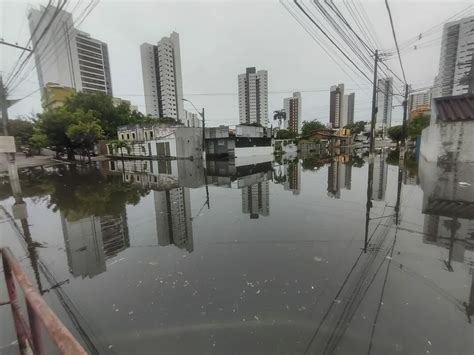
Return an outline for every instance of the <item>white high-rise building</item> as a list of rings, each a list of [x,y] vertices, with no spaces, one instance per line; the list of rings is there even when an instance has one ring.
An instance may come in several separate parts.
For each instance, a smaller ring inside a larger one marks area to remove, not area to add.
[[[408,112],[410,112],[414,110],[431,106],[432,92],[431,90],[426,90],[426,91],[414,93],[409,95],[408,100]]]
[[[329,121],[333,128],[340,128],[343,114],[344,90],[344,84],[337,85],[331,86],[330,93],[330,104]]]
[[[284,110],[286,114],[286,118],[284,122],[284,128],[289,130],[290,132],[300,134],[301,132],[301,126],[302,122],[301,115],[301,94],[298,92],[294,92],[292,97],[286,98],[284,100]]]
[[[246,73],[238,75],[239,108],[239,120],[240,124],[247,124],[256,123],[266,127],[268,126],[268,75],[266,70],[262,70],[256,71],[256,67],[246,68]]]
[[[342,128],[354,122],[354,112],[355,94],[351,93],[346,95],[344,93],[344,84],[340,84],[331,86],[330,93],[330,107],[329,120],[332,128]]]
[[[473,68],[474,34],[474,16],[470,16],[453,22],[446,23],[443,30],[438,74],[435,80],[433,93],[433,97],[461,95],[462,94],[474,92],[474,72]]]
[[[376,126],[376,130],[382,131],[382,135],[384,138],[387,133],[387,131],[391,126],[392,109],[393,93],[393,78],[383,78],[378,80],[377,87],[377,103]]]
[[[53,7],[40,7],[40,9],[31,9],[28,16],[29,26],[31,35],[35,61],[40,87],[44,89],[49,82],[57,85],[73,88],[77,91],[92,92],[103,92],[112,96],[112,89],[108,49],[107,44],[93,38],[88,34],[75,29],[71,13],[61,10],[55,15],[57,8]],[[47,25],[49,29],[45,31]]]
[[[173,31],[170,36],[162,38],[156,46],[148,43],[144,43],[140,46],[145,99],[146,113],[156,118],[161,117],[168,117],[177,119],[183,122],[186,118],[183,100],[183,90],[180,53],[179,34]]]
[[[199,119],[199,115],[197,113],[193,113],[186,110],[185,111],[185,118],[183,124],[187,127],[194,127],[192,128],[202,127],[201,119]]]

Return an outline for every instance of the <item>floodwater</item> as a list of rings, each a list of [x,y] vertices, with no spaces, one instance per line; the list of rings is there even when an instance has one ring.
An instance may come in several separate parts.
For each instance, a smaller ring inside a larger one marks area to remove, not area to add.
[[[4,175],[0,181],[0,245],[9,245],[48,303],[87,350],[91,354],[401,354],[472,354],[474,350],[474,197],[474,167],[460,164],[407,163],[399,170],[396,152],[381,152],[370,165],[366,156],[351,155],[283,159],[257,158],[203,163],[199,161],[126,161],[102,162],[92,167],[85,165],[59,165],[19,170],[19,185]],[[9,320],[10,307],[0,307],[0,354],[17,354],[16,336]]]

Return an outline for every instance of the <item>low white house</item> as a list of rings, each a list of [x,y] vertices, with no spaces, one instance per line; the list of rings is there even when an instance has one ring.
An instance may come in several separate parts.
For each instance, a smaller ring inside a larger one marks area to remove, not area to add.
[[[182,126],[166,126],[155,124],[150,124],[146,125],[128,125],[119,127],[117,133],[119,140],[128,142],[128,148],[113,149],[115,148],[108,144],[108,154],[118,156],[124,155],[138,157],[169,158],[175,158],[180,159],[184,158],[199,157],[202,155],[202,129]]]

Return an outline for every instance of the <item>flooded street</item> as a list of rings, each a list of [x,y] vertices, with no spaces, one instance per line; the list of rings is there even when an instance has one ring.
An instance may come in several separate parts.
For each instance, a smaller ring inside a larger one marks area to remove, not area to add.
[[[89,353],[132,354],[174,354],[197,353],[234,354],[473,354],[474,330],[471,322],[474,315],[474,171],[471,163],[445,166],[421,162],[418,169],[407,163],[405,171],[392,164],[394,151],[376,155],[372,167],[366,156],[346,155],[323,159],[312,157],[272,161],[258,160],[200,161],[105,161],[92,165],[59,165],[18,170],[21,194],[13,194],[8,175],[1,176],[0,242],[10,247],[48,303]],[[15,354],[15,330],[2,327],[0,335],[1,354]],[[9,308],[2,307],[0,311],[5,317],[11,317]]]

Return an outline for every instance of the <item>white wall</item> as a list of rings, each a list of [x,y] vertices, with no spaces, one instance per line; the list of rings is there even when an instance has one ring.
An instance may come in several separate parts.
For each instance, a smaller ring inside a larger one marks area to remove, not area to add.
[[[432,124],[423,130],[422,134],[420,152],[421,157],[430,162],[436,162],[438,159],[448,155],[454,155],[448,159],[454,159],[458,162],[474,162],[474,121],[462,122],[442,123]]]
[[[273,153],[273,146],[266,146],[264,147],[251,147],[239,148],[235,148],[235,157],[246,157],[250,156],[267,155],[271,156]]]

